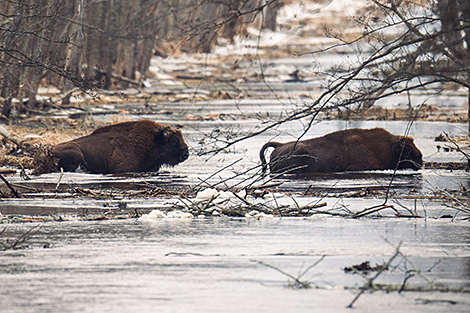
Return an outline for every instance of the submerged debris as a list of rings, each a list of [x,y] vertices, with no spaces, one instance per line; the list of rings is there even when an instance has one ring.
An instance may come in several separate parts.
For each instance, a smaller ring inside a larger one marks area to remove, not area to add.
[[[373,267],[370,266],[370,262],[368,261],[364,261],[363,263],[356,265],[349,266],[344,268],[344,271],[347,273],[354,272],[352,273],[358,272],[362,272],[364,273],[381,271],[388,270],[388,268],[387,264],[379,264]]]
[[[267,215],[274,216],[310,216],[319,212],[315,209],[326,206],[326,202],[315,201],[306,205],[299,205],[295,198],[282,193],[277,193],[265,192],[267,193],[254,192],[248,193],[246,189],[238,191],[219,191],[213,188],[209,188],[201,191],[193,199],[187,198],[180,199],[180,202],[174,206],[177,209],[183,210],[197,216],[217,216],[222,215],[238,217],[253,217],[260,218]]]
[[[459,162],[426,162],[424,165],[424,169],[434,169],[434,170],[438,169],[451,170],[449,171],[457,170],[461,170],[468,171],[469,169],[469,165],[467,161],[467,163]]]
[[[33,236],[35,231],[37,230],[38,226],[35,226],[21,233],[15,238],[5,238],[5,232],[6,228],[3,228],[0,232],[0,251],[13,250],[24,249],[29,247],[31,243],[31,239]]]

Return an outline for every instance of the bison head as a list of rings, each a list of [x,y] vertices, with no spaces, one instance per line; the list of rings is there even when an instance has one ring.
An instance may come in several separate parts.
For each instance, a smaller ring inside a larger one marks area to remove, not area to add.
[[[392,148],[393,154],[397,157],[398,163],[398,169],[406,169],[410,168],[414,170],[420,169],[423,165],[422,154],[420,150],[416,147],[414,143],[413,138],[409,137],[399,137],[399,138]]]
[[[188,147],[183,138],[181,131],[178,129],[173,128],[169,126],[164,126],[155,130],[155,141],[157,149],[160,149],[159,154],[165,157],[164,163],[168,165],[173,166],[186,160],[189,156]]]

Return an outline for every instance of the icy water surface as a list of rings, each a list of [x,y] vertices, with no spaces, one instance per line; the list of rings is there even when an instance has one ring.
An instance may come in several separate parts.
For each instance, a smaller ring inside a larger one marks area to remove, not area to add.
[[[354,305],[356,312],[468,312],[470,305],[470,228],[464,214],[450,207],[451,200],[436,196],[443,190],[466,193],[470,188],[469,172],[438,170],[363,172],[259,179],[259,148],[268,141],[293,141],[302,135],[309,120],[289,122],[243,141],[218,154],[204,154],[234,139],[251,134],[312,102],[328,87],[327,77],[318,74],[341,64],[345,67],[358,62],[350,48],[332,54],[293,56],[275,60],[254,61],[244,55],[245,48],[258,49],[259,42],[240,50],[240,62],[228,74],[198,58],[153,58],[151,69],[157,76],[148,81],[141,100],[151,95],[171,95],[174,99],[167,102],[115,103],[94,107],[87,111],[77,109],[57,110],[56,114],[73,118],[92,115],[94,120],[108,123],[120,120],[150,119],[161,123],[183,126],[182,131],[192,156],[178,166],[155,173],[115,175],[94,175],[81,173],[45,174],[26,181],[18,174],[6,177],[25,196],[20,199],[0,199],[0,216],[47,216],[68,221],[0,225],[0,245],[24,238],[29,247],[25,249],[0,251],[0,312],[352,312],[348,307],[366,281],[358,274],[346,273],[343,269],[368,261],[372,267],[383,264],[400,252],[374,283],[395,287],[394,291],[365,292]],[[386,189],[388,207],[373,215],[356,219],[323,215],[284,218],[259,214],[240,218],[210,215],[191,218],[158,218],[147,215],[140,219],[89,221],[69,221],[93,214],[104,217],[109,212],[124,215],[169,210],[182,201],[178,197],[122,196],[121,191],[151,191],[160,187],[176,190],[215,188],[233,190],[266,182],[273,184],[269,191],[280,196],[272,200],[280,205],[301,206],[324,203],[320,210],[334,213],[353,212],[384,204]],[[426,162],[463,162],[462,154],[438,150],[434,138],[444,132],[452,136],[467,136],[468,124],[441,122],[362,121],[318,120],[304,135],[303,140],[354,127],[365,128],[382,127],[395,134],[413,136]],[[467,111],[467,93],[453,90],[436,95],[421,91],[379,99],[374,107],[405,110],[425,105],[419,115],[442,120],[451,120]],[[287,36],[295,40],[277,39],[278,45],[304,45],[309,38]],[[218,92],[232,99],[204,101],[193,101]],[[201,81],[195,84],[177,81],[176,74]],[[407,288],[424,288],[432,291],[395,291],[406,283]],[[95,197],[89,195],[77,196],[79,188],[98,192]],[[294,277],[311,288],[295,289]],[[143,92],[133,88],[123,91],[122,95]],[[397,212],[408,216],[412,213],[420,218],[397,217]],[[300,75],[300,81],[291,82],[296,70]],[[325,119],[335,118],[340,113],[332,112]],[[457,292],[439,292],[446,288]],[[369,278],[379,272],[367,273]]]
[[[26,189],[19,189],[31,199],[5,199],[0,202],[0,213],[5,214],[53,214],[62,212],[81,214],[86,211],[105,210],[118,207],[119,203],[127,203],[129,208],[159,208],[172,201],[157,199],[153,201],[114,197],[115,200],[72,199],[61,200],[61,195],[68,195],[72,188],[83,188],[104,192],[111,197],[123,190],[141,191],[161,187],[179,190],[193,188],[197,190],[213,187],[221,189],[237,190],[246,186],[261,185],[266,182],[277,185],[272,191],[295,193],[309,195],[346,196],[351,193],[365,191],[382,193],[391,188],[393,194],[415,197],[429,196],[440,190],[463,190],[470,189],[470,177],[466,171],[434,170],[424,169],[417,171],[377,171],[312,175],[303,177],[261,178],[260,173],[259,148],[266,142],[272,140],[283,142],[295,140],[294,134],[300,134],[303,129],[303,123],[288,123],[279,128],[245,140],[229,148],[229,153],[223,152],[216,154],[199,154],[217,147],[212,140],[213,136],[220,139],[234,130],[240,135],[246,134],[260,126],[260,122],[256,120],[186,122],[182,130],[186,141],[190,147],[190,159],[170,169],[166,168],[157,173],[102,175],[79,173],[54,173],[35,176],[26,181],[18,175],[7,178],[13,183]],[[444,132],[452,136],[460,136],[465,133],[466,125],[454,123],[436,122],[416,122],[411,125],[407,122],[399,121],[336,121],[318,121],[303,138],[313,138],[338,130],[349,128],[365,128],[382,127],[393,133],[414,136],[417,147],[422,151],[425,162],[463,162],[462,154],[455,152],[445,152],[436,148],[444,143],[434,141],[435,137]],[[51,199],[51,194],[45,195],[50,199],[42,199],[41,188],[53,189],[57,186],[56,199]],[[135,119],[150,118],[162,122],[156,115],[134,117]],[[371,200],[365,207],[378,204]],[[218,112],[223,111],[225,107],[218,107]],[[308,196],[305,201],[311,201]]]
[[[292,312],[351,312],[347,307],[365,282],[358,274],[345,273],[344,268],[367,261],[373,266],[389,261],[402,241],[400,249],[407,258],[400,257],[374,282],[379,283],[401,285],[406,275],[406,271],[421,270],[428,281],[456,288],[470,287],[470,235],[467,222],[449,222],[441,220],[404,220],[370,219],[366,221],[337,218],[286,218],[264,217],[260,219],[244,218],[167,219],[81,222],[46,223],[32,230],[31,249],[1,252],[0,257],[0,296],[3,312]],[[387,292],[364,293],[354,305],[361,312],[467,312],[470,302],[467,293]],[[293,280],[270,266],[296,277],[324,256],[321,261],[302,276],[301,281],[310,283],[310,289],[297,289],[289,287]],[[38,225],[5,225],[8,236]],[[417,275],[407,281],[410,286],[429,286],[429,282]]]
[[[399,255],[375,282],[397,287],[404,283],[413,288],[453,288],[459,292],[365,292],[354,305],[361,312],[468,312],[470,283],[470,229],[462,214],[449,207],[449,199],[427,198],[442,189],[465,191],[470,188],[468,172],[423,169],[418,171],[346,173],[273,179],[272,192],[295,194],[293,198],[277,199],[301,206],[324,202],[322,210],[333,212],[355,212],[384,203],[384,191],[390,188],[388,203],[402,214],[414,213],[421,218],[397,218],[393,209],[385,209],[371,217],[356,219],[315,215],[308,218],[284,218],[261,215],[239,218],[205,216],[189,219],[167,218],[134,219],[107,221],[75,221],[1,225],[2,239],[15,240],[31,228],[30,249],[0,251],[0,294],[1,312],[338,312],[351,312],[347,308],[365,281],[360,275],[345,273],[343,268],[369,261],[371,266],[385,263],[394,255],[398,246],[405,257]],[[156,104],[154,110],[167,109],[173,114],[152,113],[126,116],[126,119],[149,119],[173,125],[184,123],[183,134],[190,148],[191,157],[178,166],[155,173],[115,175],[95,175],[80,173],[44,174],[25,181],[18,174],[7,178],[28,197],[0,200],[0,212],[4,215],[50,215],[68,220],[94,213],[118,212],[124,214],[150,212],[155,209],[166,210],[181,202],[177,197],[121,197],[119,191],[141,191],[162,187],[178,190],[191,187],[235,190],[251,184],[262,184],[271,178],[259,179],[259,149],[267,140],[290,141],[303,132],[305,123],[291,122],[244,141],[217,155],[200,154],[216,147],[213,139],[226,140],[261,129],[268,118],[267,113],[281,116],[286,107],[277,102],[255,101],[223,102]],[[328,120],[315,123],[305,135],[304,139],[320,136],[340,129],[382,127],[395,134],[413,136],[426,162],[459,162],[463,159],[459,153],[438,151],[433,138],[444,132],[452,136],[464,135],[468,125],[442,122],[416,122],[412,124],[400,121],[346,121]],[[74,187],[106,193],[107,197],[69,197]],[[293,279],[288,274],[310,284],[310,289],[292,289]],[[117,117],[108,114],[94,117],[107,122]],[[43,194],[40,189],[46,187],[58,189],[52,194]],[[191,118],[216,114],[218,118],[197,120]],[[370,192],[368,196],[357,198],[351,194]],[[310,266],[320,260],[319,264],[301,275]]]

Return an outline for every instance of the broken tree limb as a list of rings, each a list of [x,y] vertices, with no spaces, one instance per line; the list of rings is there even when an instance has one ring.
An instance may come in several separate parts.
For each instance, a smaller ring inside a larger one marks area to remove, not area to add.
[[[18,146],[21,146],[21,140],[15,136],[10,133],[4,126],[0,125],[0,135],[4,137],[6,139],[12,142]]]
[[[0,174],[0,178],[13,193],[15,197],[20,198],[20,196],[16,190],[8,181],[2,174]]]
[[[363,210],[352,215],[352,218],[357,218],[365,216],[382,210],[385,209],[389,208],[396,212],[398,214],[399,212],[395,209],[393,205],[378,205],[380,206],[376,206],[369,208],[367,208]]]

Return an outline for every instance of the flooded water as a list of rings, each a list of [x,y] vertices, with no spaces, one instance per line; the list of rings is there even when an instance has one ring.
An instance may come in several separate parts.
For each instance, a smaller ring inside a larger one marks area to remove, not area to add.
[[[468,222],[449,222],[441,220],[393,220],[375,219],[364,221],[339,218],[285,218],[268,217],[260,219],[229,218],[130,220],[113,221],[45,223],[32,231],[32,249],[8,251],[0,253],[0,296],[3,312],[236,312],[243,310],[261,312],[350,312],[346,307],[353,299],[365,281],[359,275],[344,272],[344,268],[367,261],[373,266],[386,262],[393,256],[398,245],[406,258],[398,257],[374,283],[401,285],[409,271],[421,269],[424,279],[418,273],[406,282],[410,287],[429,286],[428,281],[456,288],[470,287],[470,237]],[[354,306],[362,312],[467,312],[470,302],[467,293],[403,292],[376,292],[363,294]],[[311,289],[297,289],[288,287],[294,280],[266,265],[267,264],[296,277],[324,256],[321,261],[301,277],[301,281],[310,283]],[[7,234],[16,233],[37,226],[32,224],[7,225]]]
[[[440,190],[470,190],[470,176],[466,171],[434,170],[423,169],[418,171],[371,171],[359,173],[338,173],[306,176],[302,177],[262,178],[260,172],[259,149],[267,140],[290,141],[295,139],[294,134],[301,134],[304,125],[299,122],[291,122],[257,136],[249,138],[229,148],[227,152],[197,155],[224,145],[219,143],[223,136],[242,136],[258,129],[262,123],[257,119],[228,121],[186,121],[183,129],[183,134],[190,148],[191,155],[189,159],[173,168],[167,168],[157,173],[110,175],[102,175],[79,173],[55,173],[33,176],[31,180],[25,181],[19,174],[9,177],[10,182],[21,187],[28,199],[3,199],[0,203],[0,213],[5,214],[27,214],[34,215],[64,213],[73,214],[117,208],[119,204],[126,203],[129,208],[143,209],[146,214],[149,209],[164,207],[173,201],[158,198],[151,202],[146,199],[130,199],[119,197],[119,191],[139,190],[163,187],[176,190],[186,190],[191,187],[197,190],[212,187],[224,190],[240,189],[246,186],[261,185],[265,182],[276,185],[273,191],[310,195],[298,201],[311,202],[311,196],[329,197],[346,196],[352,192],[366,191],[371,192],[384,192],[389,189],[398,198],[418,198],[431,196]],[[350,121],[330,120],[317,122],[303,138],[312,138],[338,130],[357,127],[362,128],[382,127],[395,134],[406,134],[414,137],[416,145],[422,151],[425,162],[463,162],[462,154],[455,152],[445,152],[436,148],[439,143],[433,139],[444,131],[451,136],[459,136],[465,133],[466,124],[439,122],[416,122],[411,125],[403,121]],[[109,193],[110,199],[101,200],[61,199],[60,195],[67,197],[70,193],[71,188],[86,188]],[[167,123],[171,121],[161,120],[159,116],[145,115],[130,117],[137,119],[148,118]],[[57,197],[42,193],[41,188],[47,188],[54,190],[56,186]],[[207,109],[216,114],[225,111],[225,107],[215,106]],[[370,206],[383,202],[383,196],[377,200],[369,199]],[[445,201],[434,200],[442,205]]]
[[[294,69],[312,67],[312,58],[274,60],[266,69],[266,75],[277,76],[277,81],[205,85],[188,88],[179,86],[153,86],[146,92],[200,94],[208,93],[209,87],[224,90],[242,89],[245,95],[240,99],[184,102],[134,103],[108,104],[91,110],[96,121],[134,120],[147,118],[163,123],[183,126],[182,132],[190,148],[191,158],[175,167],[156,173],[116,175],[96,175],[80,173],[50,173],[25,180],[18,174],[7,177],[25,196],[19,199],[0,199],[0,216],[53,216],[56,221],[44,223],[5,224],[0,227],[0,243],[13,243],[29,230],[26,249],[0,251],[0,312],[351,312],[347,308],[366,281],[358,274],[346,273],[343,269],[368,261],[372,267],[383,264],[392,258],[399,247],[400,253],[373,283],[396,288],[392,291],[365,292],[353,306],[362,312],[468,312],[470,281],[470,231],[468,215],[451,207],[453,201],[439,195],[441,190],[467,192],[470,188],[469,173],[457,170],[381,171],[275,178],[260,176],[259,149],[267,141],[292,141],[305,131],[308,120],[288,122],[268,130],[257,136],[249,137],[303,103],[298,98],[312,98],[324,88],[319,78],[308,77],[304,82],[288,83],[281,81]],[[89,221],[78,220],[88,214],[146,214],[155,210],[170,210],[182,200],[175,196],[121,196],[120,191],[139,191],[162,187],[177,191],[215,187],[222,190],[237,190],[267,182],[271,183],[270,193],[281,195],[273,201],[299,207],[322,202],[326,212],[356,212],[375,206],[394,205],[368,217],[355,219],[324,214],[307,217],[281,217],[270,215],[256,215],[238,218],[208,214],[191,218],[159,218]],[[464,162],[461,153],[438,150],[434,138],[444,132],[452,136],[465,136],[468,128],[466,124],[442,122],[366,121],[332,120],[328,117],[315,122],[304,135],[304,140],[342,129],[382,127],[395,134],[412,136],[427,162]],[[437,105],[452,114],[466,110],[465,97],[446,95],[435,97],[411,94],[409,98],[396,97],[378,104],[384,108],[406,108],[409,100]],[[209,153],[242,136],[249,138],[215,154]],[[76,196],[78,187],[103,193],[96,196]],[[293,288],[294,278],[309,284],[310,288]],[[404,284],[408,287],[424,291],[395,291]],[[243,62],[239,67],[245,72],[251,65]],[[116,114],[122,109],[130,113],[125,115]],[[335,60],[316,60],[322,64]]]
[[[281,183],[276,191],[294,193],[296,205],[325,202],[325,211],[357,211],[384,203],[384,196],[348,197],[349,193],[363,190],[382,191],[391,186],[392,192],[388,203],[404,213],[412,211],[422,218],[396,218],[394,210],[382,210],[379,217],[355,219],[317,215],[306,218],[284,218],[261,215],[256,218],[203,217],[197,218],[157,218],[98,221],[73,221],[2,225],[3,237],[13,241],[31,229],[28,249],[0,251],[0,298],[3,312],[236,312],[242,311],[271,312],[350,312],[349,305],[366,281],[359,274],[345,273],[344,269],[367,261],[373,266],[385,263],[394,255],[398,246],[401,253],[374,282],[396,287],[406,283],[408,287],[434,289],[442,285],[457,292],[379,291],[364,293],[353,306],[363,312],[468,312],[470,284],[470,229],[467,220],[461,220],[462,214],[447,206],[448,200],[425,198],[439,189],[459,190],[470,187],[468,173],[462,171],[421,170],[399,172],[391,182],[392,172],[343,173],[299,178],[288,177],[271,181]],[[244,120],[186,121],[183,132],[193,154],[190,159],[174,168],[153,174],[131,175],[96,175],[66,172],[61,179],[58,173],[44,174],[24,182],[18,175],[8,178],[14,183],[36,187],[59,184],[65,198],[31,193],[27,199],[2,199],[0,207],[1,214],[62,216],[66,221],[90,213],[114,211],[147,213],[155,209],[169,209],[181,200],[177,198],[137,198],[110,197],[103,199],[66,197],[70,186],[106,190],[136,190],[153,186],[181,188],[185,186],[239,188],[249,183],[259,169],[258,151],[263,143],[273,139],[286,142],[302,131],[303,123],[289,123],[232,147],[229,153],[197,156],[197,152],[210,149],[214,142],[209,140],[215,129],[247,133],[260,127],[259,119]],[[437,151],[434,137],[444,131],[455,137],[465,131],[465,125],[440,122],[414,122],[408,134],[414,137],[427,162],[461,161],[459,153]],[[323,121],[314,125],[306,134],[308,138],[351,127],[383,127],[396,134],[405,134],[409,124],[404,122],[352,121]],[[227,106],[209,103],[201,108],[209,112],[226,112]],[[293,288],[294,280],[280,270],[311,286],[306,290]],[[156,115],[140,115],[133,118],[149,118],[163,122],[177,123]],[[175,117],[194,112],[175,107]],[[301,274],[322,258],[321,263]]]

